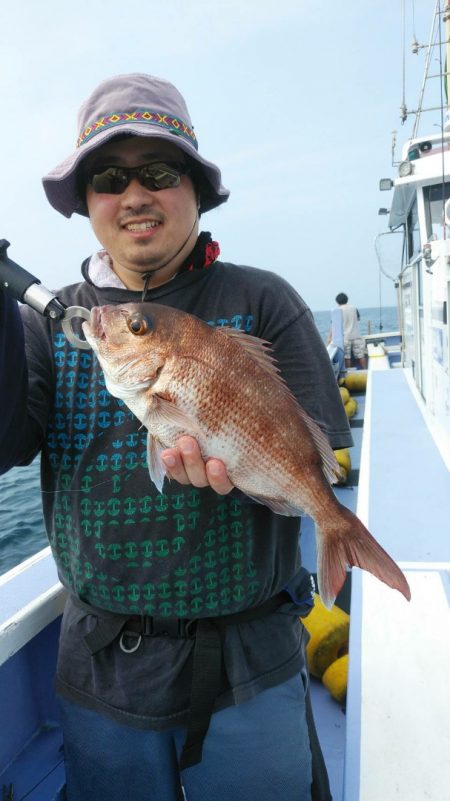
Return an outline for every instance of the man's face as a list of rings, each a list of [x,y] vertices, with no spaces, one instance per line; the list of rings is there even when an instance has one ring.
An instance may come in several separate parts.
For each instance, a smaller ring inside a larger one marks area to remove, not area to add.
[[[86,188],[86,201],[92,226],[99,241],[111,257],[114,270],[128,288],[140,290],[143,286],[142,274],[151,271],[156,271],[149,286],[154,287],[171,279],[192,249],[198,236],[198,220],[197,199],[191,179],[186,175],[182,175],[180,186],[151,192],[140,183],[134,176],[122,194],[96,193],[89,184]],[[138,167],[152,162],[187,163],[183,152],[175,146],[162,140],[140,137],[133,137],[128,139],[109,142],[97,150],[87,159],[83,167],[89,170],[93,167],[100,172],[109,167]]]

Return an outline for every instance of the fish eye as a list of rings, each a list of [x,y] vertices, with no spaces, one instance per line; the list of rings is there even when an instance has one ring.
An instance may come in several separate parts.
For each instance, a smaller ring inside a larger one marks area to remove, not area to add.
[[[129,330],[132,334],[140,336],[146,334],[152,328],[152,324],[150,319],[145,315],[140,314],[136,314],[127,318],[126,322]]]

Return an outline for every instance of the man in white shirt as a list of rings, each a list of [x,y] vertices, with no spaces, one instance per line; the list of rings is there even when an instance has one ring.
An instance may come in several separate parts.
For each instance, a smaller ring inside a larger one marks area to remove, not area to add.
[[[341,310],[342,314],[344,340],[345,362],[346,367],[352,366],[352,355],[357,361],[361,369],[367,369],[367,364],[365,354],[365,346],[359,330],[359,313],[356,308],[348,304],[348,296],[344,293],[339,293],[336,297],[336,301]]]

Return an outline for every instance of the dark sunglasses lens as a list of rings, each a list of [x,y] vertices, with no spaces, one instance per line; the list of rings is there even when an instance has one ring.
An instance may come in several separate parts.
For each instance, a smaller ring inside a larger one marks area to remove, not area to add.
[[[123,192],[128,184],[128,177],[124,170],[117,168],[109,168],[102,172],[88,177],[88,182],[92,187],[96,193],[102,193],[119,194]]]
[[[164,164],[153,164],[142,168],[139,173],[140,182],[148,189],[152,191],[156,191],[171,188],[178,187],[180,183],[180,172],[176,168],[168,166]]]
[[[186,168],[182,165],[171,166],[161,163],[154,163],[137,168],[110,167],[101,172],[86,176],[86,183],[90,184],[96,193],[120,194],[124,191],[133,177],[137,177],[140,183],[148,190],[156,191],[180,186],[180,175],[186,172]]]

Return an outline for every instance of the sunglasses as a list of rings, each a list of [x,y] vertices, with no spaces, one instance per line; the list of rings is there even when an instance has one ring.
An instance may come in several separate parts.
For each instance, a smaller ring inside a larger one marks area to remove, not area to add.
[[[120,194],[124,192],[132,179],[136,177],[141,185],[150,191],[159,191],[165,189],[179,187],[182,175],[188,173],[188,166],[181,164],[170,164],[159,162],[154,162],[134,168],[122,167],[108,167],[97,173],[94,168],[84,176],[85,182],[97,193]]]

